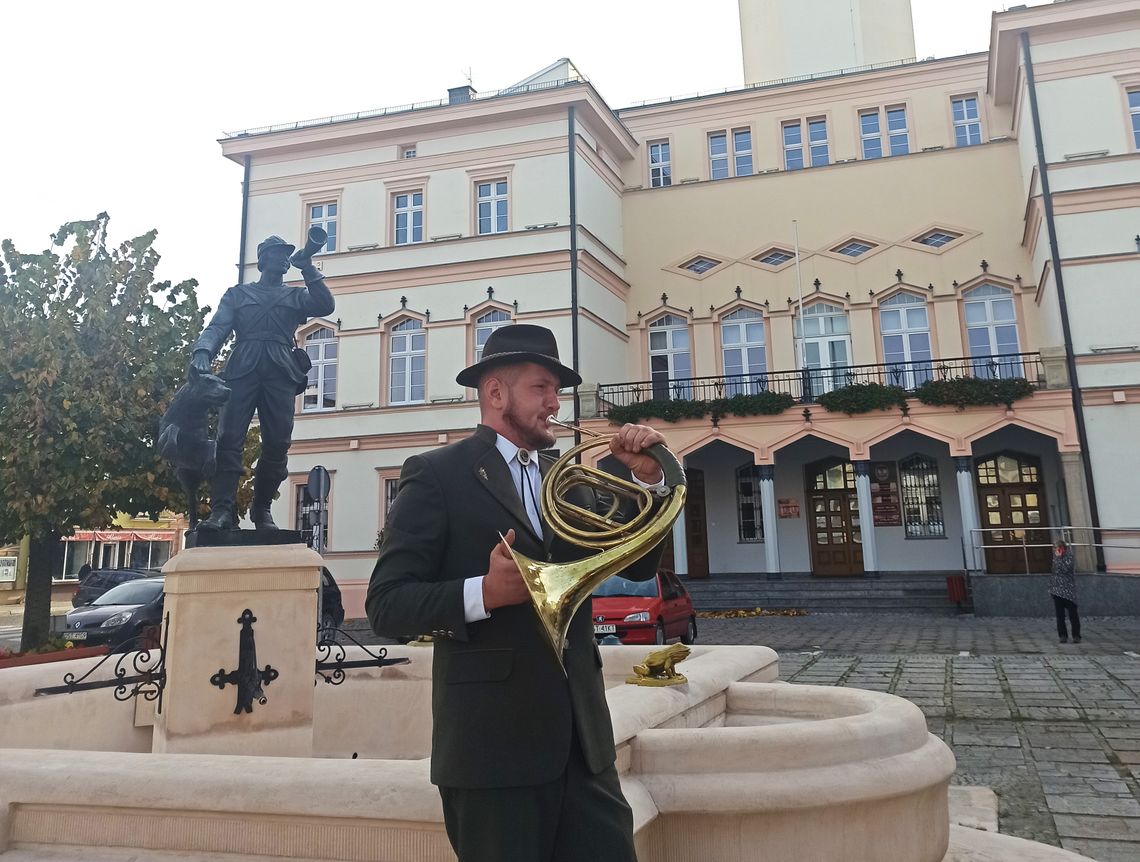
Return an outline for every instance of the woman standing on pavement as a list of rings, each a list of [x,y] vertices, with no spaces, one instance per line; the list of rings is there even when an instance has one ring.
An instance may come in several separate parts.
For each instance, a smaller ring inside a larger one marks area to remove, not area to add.
[[[1065,614],[1067,612],[1072,629],[1073,643],[1081,643],[1081,632],[1076,599],[1076,585],[1073,553],[1066,540],[1058,540],[1055,544],[1052,562],[1049,592],[1054,601],[1058,634],[1060,643],[1068,643],[1068,633],[1066,629]]]

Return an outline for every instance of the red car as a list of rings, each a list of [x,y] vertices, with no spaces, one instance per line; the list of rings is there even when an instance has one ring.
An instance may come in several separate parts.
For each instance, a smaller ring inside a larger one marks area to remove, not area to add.
[[[678,637],[685,645],[694,643],[697,636],[696,619],[691,597],[673,571],[663,569],[652,579],[645,581],[633,581],[617,576],[610,577],[594,591],[592,598],[592,612],[595,636],[599,639],[608,635],[616,635],[623,644],[663,644]]]

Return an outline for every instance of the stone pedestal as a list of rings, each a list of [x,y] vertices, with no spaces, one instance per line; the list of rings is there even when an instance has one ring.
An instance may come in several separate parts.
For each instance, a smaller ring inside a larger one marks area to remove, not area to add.
[[[317,594],[321,557],[303,545],[240,547],[200,547],[182,551],[165,565],[165,609],[169,614],[166,666],[167,679],[160,712],[155,717],[153,752],[311,757],[312,751]],[[215,674],[255,669],[248,652],[250,635],[239,621],[246,609],[252,612],[252,638],[256,653],[256,669],[263,672],[268,664],[277,674],[261,688],[266,702],[253,698],[250,712],[234,710],[239,702],[239,687],[228,683],[223,689],[210,681]],[[244,663],[239,656],[239,646],[244,638],[247,649]]]

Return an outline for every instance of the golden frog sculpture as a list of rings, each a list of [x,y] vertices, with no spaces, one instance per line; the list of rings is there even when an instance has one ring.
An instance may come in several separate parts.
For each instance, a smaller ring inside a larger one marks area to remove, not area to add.
[[[677,643],[647,654],[643,664],[634,665],[634,675],[627,679],[627,684],[650,686],[670,686],[687,684],[687,678],[675,670],[676,664],[684,660],[691,654],[691,650],[683,644]]]

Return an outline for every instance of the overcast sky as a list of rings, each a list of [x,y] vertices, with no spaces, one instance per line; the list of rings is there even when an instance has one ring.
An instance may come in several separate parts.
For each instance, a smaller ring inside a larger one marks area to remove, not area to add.
[[[5,35],[0,64],[6,97],[0,135],[0,237],[13,239],[20,251],[41,251],[60,224],[109,212],[114,242],[157,227],[162,279],[197,278],[202,301],[213,305],[234,279],[240,216],[241,167],[221,156],[217,139],[227,131],[445,97],[447,88],[465,83],[468,68],[476,90],[507,87],[561,57],[569,56],[614,109],[648,99],[742,85],[737,0],[656,0],[652,3],[589,0],[554,5],[526,0],[467,0],[272,2],[198,0],[194,2],[35,0],[5,3],[0,18]],[[912,0],[918,57],[944,57],[987,49],[991,12],[1004,6],[990,0]]]

